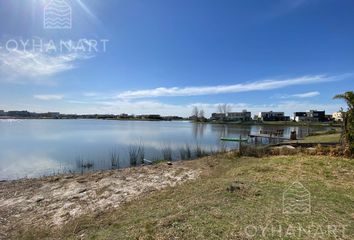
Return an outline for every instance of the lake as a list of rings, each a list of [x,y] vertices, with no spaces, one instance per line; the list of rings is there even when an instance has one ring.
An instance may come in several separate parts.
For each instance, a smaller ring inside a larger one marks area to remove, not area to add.
[[[198,146],[208,151],[225,148],[225,144],[220,141],[220,137],[246,137],[250,134],[257,134],[263,129],[284,129],[284,136],[289,137],[291,131],[295,130],[300,137],[307,134],[308,130],[306,127],[250,126],[214,124],[198,124],[185,121],[121,121],[99,120],[0,120],[0,180],[7,180],[28,177],[36,177],[66,172],[82,172],[84,167],[82,163],[89,163],[93,166],[84,166],[92,170],[112,169],[112,154],[119,155],[119,168],[130,167],[129,153],[134,146],[142,145],[144,149],[144,158],[152,161],[162,159],[162,149],[171,149],[173,160],[177,160],[181,157],[179,151],[188,144],[192,148]],[[238,143],[228,143],[226,147],[235,147]]]

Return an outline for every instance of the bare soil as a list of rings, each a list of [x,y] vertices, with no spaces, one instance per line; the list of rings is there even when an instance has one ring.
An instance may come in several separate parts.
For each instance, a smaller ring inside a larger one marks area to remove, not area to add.
[[[106,212],[110,209],[115,209],[123,203],[136,199],[151,192],[179,184],[186,181],[196,179],[199,175],[201,171],[189,168],[179,163],[175,163],[172,165],[163,164],[119,170],[105,171],[80,175],[64,175],[40,178],[41,179],[25,179],[16,181],[0,182],[0,239],[5,239],[9,238],[9,234],[24,226],[47,226],[51,228],[57,228],[73,219],[83,215],[89,214],[98,215],[102,212]]]

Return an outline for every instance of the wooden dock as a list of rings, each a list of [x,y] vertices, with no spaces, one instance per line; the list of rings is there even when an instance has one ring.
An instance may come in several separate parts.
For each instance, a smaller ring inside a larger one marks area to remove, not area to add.
[[[269,135],[263,134],[253,135],[255,134],[250,134],[249,137],[252,138],[261,138],[272,139],[287,140],[291,140],[288,138],[282,137]]]
[[[248,139],[236,138],[220,138],[221,141],[225,141],[238,142],[248,142]]]

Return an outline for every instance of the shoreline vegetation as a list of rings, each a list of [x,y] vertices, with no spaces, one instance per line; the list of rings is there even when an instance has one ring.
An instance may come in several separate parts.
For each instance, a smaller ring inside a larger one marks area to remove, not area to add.
[[[160,147],[155,148],[153,152],[147,153],[143,142],[139,140],[123,149],[112,147],[105,156],[97,161],[90,159],[90,157],[84,154],[77,155],[72,163],[73,168],[68,167],[65,165],[61,165],[61,168],[56,170],[44,172],[42,174],[34,175],[31,178],[26,176],[12,179],[13,178],[0,178],[0,182],[7,182],[19,180],[34,179],[44,178],[50,176],[59,176],[67,174],[79,174],[83,175],[86,173],[92,173],[102,171],[116,170],[139,167],[147,165],[155,165],[161,163],[166,163],[171,164],[175,162],[182,161],[194,160],[202,157],[215,155],[229,151],[233,149],[222,142],[216,147],[201,145],[198,141],[190,143],[188,142],[177,147],[173,147],[171,143],[161,142]]]

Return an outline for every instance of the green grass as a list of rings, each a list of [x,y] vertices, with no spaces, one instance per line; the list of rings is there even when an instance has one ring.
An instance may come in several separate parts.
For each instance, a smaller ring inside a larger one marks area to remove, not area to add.
[[[320,127],[330,127],[328,126],[335,127],[341,127],[341,123],[325,122],[304,122],[284,121],[259,121],[261,122],[256,121],[236,122],[213,121],[209,121],[207,122],[203,122],[201,123],[208,124],[218,124],[237,125],[253,125],[268,126],[268,125],[272,126],[276,126],[280,127],[285,126],[291,126]]]
[[[339,133],[335,133],[331,134],[325,134],[321,135],[309,136],[302,140],[300,140],[297,142],[304,143],[339,143],[341,136],[341,134]]]
[[[17,237],[29,239],[48,238],[78,239],[82,237],[86,239],[321,239],[334,239],[334,235],[326,232],[321,235],[312,235],[322,233],[313,229],[309,235],[300,235],[288,230],[293,226],[322,228],[322,232],[328,225],[347,225],[344,235],[337,231],[337,236],[342,239],[354,239],[354,160],[350,159],[299,155],[293,156],[280,156],[261,158],[238,158],[225,156],[219,157],[209,157],[185,163],[193,168],[202,169],[202,176],[197,180],[156,192],[135,201],[127,203],[117,210],[108,210],[100,215],[82,217],[66,225],[62,229],[54,230],[49,228],[31,228],[20,232]],[[311,214],[295,215],[286,215],[282,213],[282,195],[284,190],[295,181],[299,181],[311,192]],[[231,192],[227,190],[232,184],[241,185],[240,189]],[[279,233],[273,230],[281,227],[283,231]],[[266,229],[262,235],[261,228]],[[255,228],[258,232],[253,236]]]
[[[285,121],[264,121],[262,122],[253,122],[253,124],[258,125],[265,125],[284,126],[300,126],[319,127],[326,127],[331,126],[336,127],[340,127],[340,124],[336,123],[326,122],[313,122],[309,123],[303,122]]]

